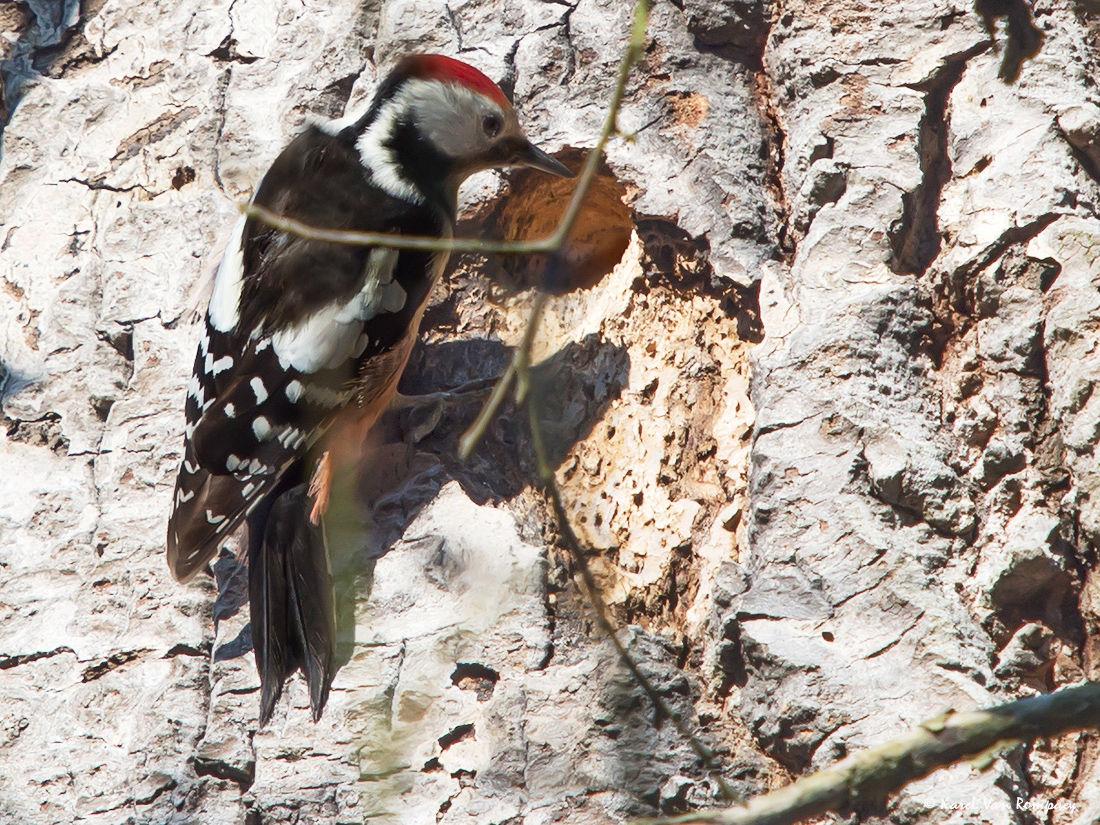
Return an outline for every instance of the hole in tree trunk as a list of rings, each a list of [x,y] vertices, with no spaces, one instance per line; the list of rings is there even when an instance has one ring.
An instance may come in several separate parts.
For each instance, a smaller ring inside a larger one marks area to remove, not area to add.
[[[548,273],[548,255],[512,256],[504,259],[503,268],[519,287],[540,286],[555,294],[562,294],[595,286],[620,262],[629,242],[633,225],[630,209],[623,203],[625,188],[604,165],[597,174],[584,201],[581,212],[564,246],[561,271]],[[512,191],[491,220],[488,235],[513,240],[541,239],[553,233],[567,208],[578,180],[557,178],[535,170],[523,170],[512,177]],[[558,154],[558,159],[579,173],[585,153],[568,150]]]

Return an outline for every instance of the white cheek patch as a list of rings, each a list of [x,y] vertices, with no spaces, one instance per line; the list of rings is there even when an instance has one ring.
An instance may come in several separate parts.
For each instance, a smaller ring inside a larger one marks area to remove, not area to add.
[[[383,106],[374,121],[359,138],[356,145],[363,165],[370,170],[374,182],[394,196],[418,203],[423,203],[423,196],[402,173],[393,151],[388,145],[399,119],[406,118],[413,120],[419,132],[441,153],[449,158],[474,157],[489,148],[489,142],[483,137],[480,126],[482,116],[491,112],[498,114],[505,122],[509,116],[500,107],[477,92],[458,84],[413,78],[406,81],[395,96]]]
[[[407,296],[404,289],[394,281],[394,271],[399,251],[390,249],[374,249],[369,256],[363,285],[359,292],[343,304],[330,306],[316,312],[299,325],[278,332],[271,337],[271,343],[283,369],[293,368],[303,373],[310,374],[322,369],[336,368],[354,357],[364,322],[383,312],[398,311],[404,307]]]
[[[208,312],[211,327],[221,332],[228,332],[236,326],[239,320],[239,308],[244,268],[243,253],[243,240],[246,218],[243,214],[237,221],[216,274]]]

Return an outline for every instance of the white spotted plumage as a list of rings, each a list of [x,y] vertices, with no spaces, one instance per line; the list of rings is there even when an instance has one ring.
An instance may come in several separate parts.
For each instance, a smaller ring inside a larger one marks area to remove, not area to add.
[[[253,421],[252,428],[257,440],[265,440],[272,433],[272,428],[269,420],[264,416],[259,416]]]

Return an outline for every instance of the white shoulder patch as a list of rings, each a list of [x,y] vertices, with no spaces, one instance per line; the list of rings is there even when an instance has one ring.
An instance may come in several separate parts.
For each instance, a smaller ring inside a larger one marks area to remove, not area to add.
[[[399,311],[404,305],[405,291],[394,280],[394,272],[399,250],[386,248],[375,248],[369,256],[363,285],[360,291],[347,302],[336,316],[336,320],[341,323],[364,322],[384,311],[389,312]]]
[[[343,309],[342,305],[332,305],[318,311],[296,326],[281,330],[273,335],[271,339],[274,351],[279,360],[280,367],[285,370],[292,368],[308,375],[330,365],[337,366],[343,359],[338,356],[348,348],[348,339],[354,340],[357,331],[348,324],[336,322],[336,315]]]
[[[208,311],[208,315],[211,325],[220,332],[228,332],[236,326],[239,320],[239,307],[243,276],[243,240],[246,217],[242,215],[237,222],[216,274]]]
[[[381,312],[396,312],[405,306],[406,293],[394,279],[394,270],[398,254],[398,250],[377,248],[370,253],[362,287],[358,293],[344,303],[331,305],[318,311],[296,326],[275,333],[270,339],[282,369],[292,367],[302,373],[310,374],[322,369],[335,368],[354,357],[363,324]]]

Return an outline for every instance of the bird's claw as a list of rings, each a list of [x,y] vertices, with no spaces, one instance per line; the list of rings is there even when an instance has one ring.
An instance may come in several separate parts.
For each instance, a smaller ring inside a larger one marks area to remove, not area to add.
[[[447,406],[452,403],[482,397],[492,388],[497,378],[475,380],[449,391],[442,391],[413,396],[396,394],[391,404],[391,408],[400,411],[429,410],[420,422],[415,420],[418,416],[403,419],[410,443],[417,444],[433,432],[438,425]]]

